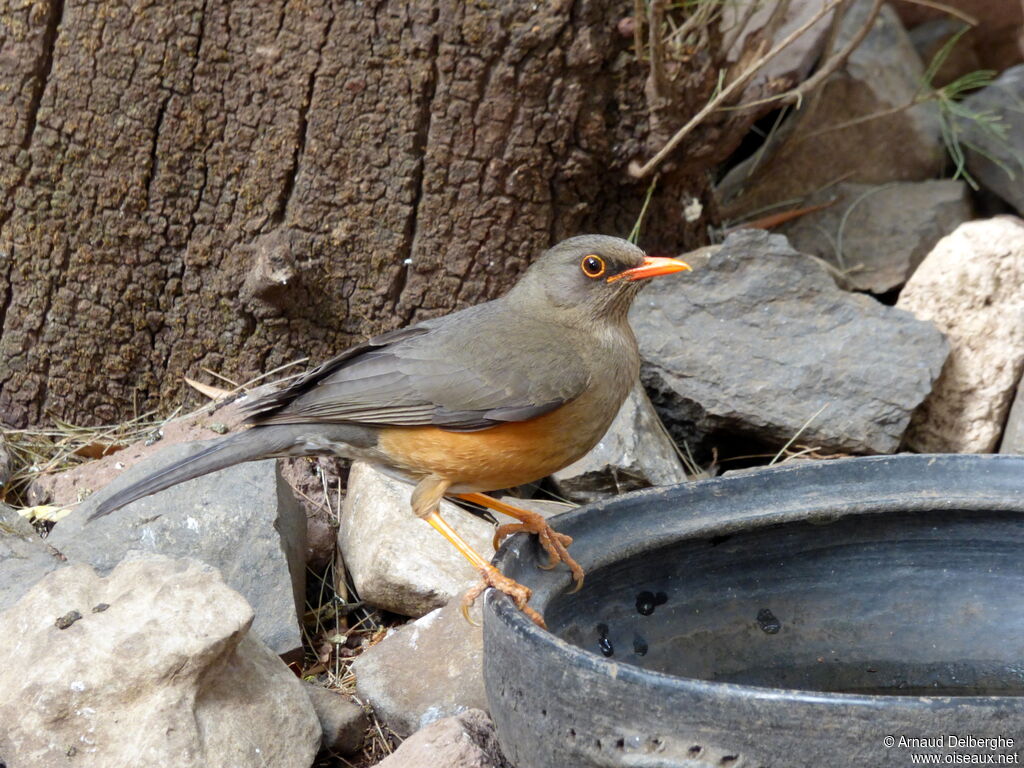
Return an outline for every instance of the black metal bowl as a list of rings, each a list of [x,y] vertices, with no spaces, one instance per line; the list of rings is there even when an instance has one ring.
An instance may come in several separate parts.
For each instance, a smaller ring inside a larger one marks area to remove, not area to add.
[[[532,538],[516,536],[498,552],[496,562],[505,573],[535,590],[531,604],[545,616],[550,632],[537,628],[504,596],[489,590],[484,609],[485,675],[489,703],[505,753],[517,768],[575,768],[579,766],[689,767],[908,766],[917,754],[938,754],[939,764],[965,764],[972,754],[1022,762],[1024,739],[1024,456],[902,455],[798,463],[726,478],[630,494],[560,516],[557,528],[575,538],[571,551],[588,573],[584,590],[570,596],[567,570],[540,571],[544,556]]]

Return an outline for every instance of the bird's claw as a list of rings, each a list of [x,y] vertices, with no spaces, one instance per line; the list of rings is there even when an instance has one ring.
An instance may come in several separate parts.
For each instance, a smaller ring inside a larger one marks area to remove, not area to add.
[[[515,533],[523,532],[536,534],[541,545],[549,557],[547,564],[537,566],[545,570],[551,570],[561,561],[571,569],[574,586],[568,594],[576,593],[582,588],[585,574],[582,568],[569,554],[567,549],[573,542],[572,537],[556,531],[538,514],[525,519],[521,522],[502,525],[495,531],[493,546],[497,549],[502,539]]]
[[[476,599],[486,588],[492,587],[512,598],[516,606],[529,618],[542,629],[546,629],[546,625],[541,615],[527,604],[532,594],[532,590],[504,575],[495,566],[488,566],[481,569],[482,581],[467,591],[462,599],[460,608],[465,619],[471,624],[477,625],[469,616],[469,610]]]

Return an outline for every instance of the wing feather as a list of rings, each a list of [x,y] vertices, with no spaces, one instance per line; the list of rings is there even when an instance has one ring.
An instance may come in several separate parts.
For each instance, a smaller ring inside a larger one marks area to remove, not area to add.
[[[309,372],[282,390],[245,406],[249,419],[256,424],[321,422],[354,423],[371,426],[437,426],[454,431],[475,431],[506,422],[528,420],[547,413],[581,394],[587,384],[584,365],[579,365],[570,346],[559,343],[558,331],[524,317],[510,318],[500,300],[367,340]]]

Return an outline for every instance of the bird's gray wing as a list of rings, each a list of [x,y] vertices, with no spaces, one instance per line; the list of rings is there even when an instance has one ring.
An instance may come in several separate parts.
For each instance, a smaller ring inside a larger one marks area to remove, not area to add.
[[[454,431],[472,431],[540,416],[579,396],[589,383],[587,369],[565,337],[566,331],[516,315],[494,302],[367,340],[313,370],[284,389],[245,406],[251,422],[258,424],[322,422],[362,424],[372,426],[435,426]]]

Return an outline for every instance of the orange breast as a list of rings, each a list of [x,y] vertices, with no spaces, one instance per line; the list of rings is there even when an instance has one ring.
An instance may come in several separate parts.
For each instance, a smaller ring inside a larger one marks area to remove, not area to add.
[[[595,407],[591,398],[584,396],[539,418],[521,422],[512,422],[476,432],[450,432],[434,427],[382,428],[377,446],[395,466],[415,476],[435,474],[451,482],[460,492],[497,490],[535,481],[558,470],[583,456],[601,438],[615,415],[615,409]]]

